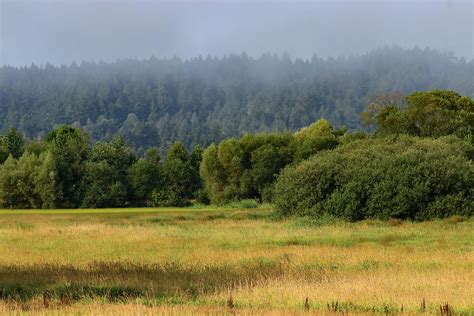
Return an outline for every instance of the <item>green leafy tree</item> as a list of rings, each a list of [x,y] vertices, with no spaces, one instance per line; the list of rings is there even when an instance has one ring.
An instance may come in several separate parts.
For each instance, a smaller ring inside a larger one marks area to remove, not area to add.
[[[104,142],[95,144],[90,153],[89,160],[97,162],[104,161],[111,165],[115,169],[117,173],[121,175],[125,175],[130,165],[137,161],[132,149],[128,147],[123,138],[119,136],[115,136],[110,142]]]
[[[204,188],[212,204],[218,204],[224,201],[223,189],[226,184],[226,175],[225,170],[219,160],[218,155],[219,150],[217,145],[211,144],[203,153],[203,157],[202,162],[200,166],[200,175],[203,181]]]
[[[301,128],[298,132],[295,133],[295,136],[297,139],[302,141],[308,139],[313,139],[321,137],[327,137],[332,135],[333,129],[333,128],[329,122],[325,119],[322,118],[320,119],[314,123],[306,127]]]
[[[323,150],[333,149],[338,146],[339,142],[338,137],[343,136],[346,132],[345,128],[335,131],[329,122],[325,119],[320,119],[307,127],[304,127],[295,133],[296,147],[294,161],[302,161]]]
[[[38,157],[30,153],[26,152],[17,160],[10,156],[0,168],[0,203],[2,207],[9,208],[15,208],[24,209],[41,207],[41,202],[39,194],[36,192],[34,183],[38,162]]]
[[[13,158],[18,159],[22,155],[25,142],[23,135],[15,128],[10,128],[5,134],[0,137],[0,144],[2,149],[0,154],[0,158],[4,157],[5,159],[11,154]]]
[[[37,173],[36,173],[34,181],[35,190],[39,196],[41,201],[41,208],[48,209],[57,208],[63,200],[62,191],[58,191],[58,185],[57,183],[58,179],[57,170],[58,172],[55,156],[49,149],[40,155],[39,158]]]
[[[221,142],[219,145],[217,158],[219,163],[224,171],[225,179],[225,185],[221,188],[224,201],[228,201],[237,200],[242,198],[242,192],[248,192],[251,187],[251,183],[246,182],[242,183],[240,181],[245,171],[244,162],[244,155],[245,151],[238,139],[228,139]]]
[[[259,133],[255,135],[246,134],[241,139],[230,139],[223,141],[218,145],[212,145],[204,151],[201,166],[201,176],[206,190],[212,203],[220,204],[234,200],[249,199],[270,200],[272,195],[272,185],[279,172],[283,167],[292,162],[295,152],[294,136],[290,133],[270,134]]]
[[[416,92],[406,97],[406,106],[382,103],[373,103],[363,114],[364,121],[368,124],[375,124],[378,132],[384,134],[407,134],[425,137],[437,137],[454,134],[462,138],[472,139],[474,131],[474,100],[468,97],[462,96],[457,92],[444,90],[435,90],[428,92]]]
[[[83,196],[82,207],[114,207],[125,206],[129,204],[129,200],[132,196],[128,181],[128,174],[130,166],[137,160],[131,149],[125,143],[121,137],[117,136],[110,143],[99,143],[94,146],[90,152],[89,158],[85,165],[84,176],[81,182],[81,192]]]
[[[407,97],[407,101],[408,105],[405,111],[407,118],[417,135],[422,136],[427,136],[438,137],[446,135],[454,134],[460,137],[472,137],[474,133],[474,100],[470,98],[453,91],[439,90],[434,90],[430,92],[416,92]]]
[[[128,182],[131,188],[133,199],[133,203],[138,206],[153,205],[152,198],[153,191],[161,189],[164,185],[164,181],[160,164],[156,162],[156,159],[149,160],[148,154],[146,159],[140,159],[131,166],[128,171]]]
[[[85,164],[85,172],[82,180],[84,193],[81,207],[90,208],[121,207],[128,205],[128,193],[126,184],[118,179],[116,171],[112,165],[103,160],[101,161],[87,161]]]
[[[170,206],[179,206],[189,204],[193,196],[195,185],[193,182],[193,177],[195,173],[191,159],[191,157],[181,142],[175,142],[169,149],[165,160],[162,165],[162,169],[164,180],[164,185],[156,190],[152,194],[153,205]]]
[[[14,208],[18,205],[22,205],[22,198],[17,190],[15,173],[17,168],[16,167],[16,160],[10,155],[0,168],[0,201],[1,207],[6,208]]]
[[[60,208],[77,207],[81,205],[82,197],[80,193],[79,187],[84,170],[84,164],[90,151],[88,135],[80,130],[69,126],[60,126],[49,133],[46,138],[47,147],[53,156],[55,169],[53,174],[55,177],[54,182],[57,195],[56,204],[50,207]]]

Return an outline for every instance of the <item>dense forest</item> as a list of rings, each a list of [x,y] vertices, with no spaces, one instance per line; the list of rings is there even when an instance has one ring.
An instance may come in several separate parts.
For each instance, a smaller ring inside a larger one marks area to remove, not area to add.
[[[13,127],[29,138],[42,139],[53,129],[62,124],[74,126],[88,133],[93,141],[110,141],[119,134],[142,158],[148,148],[154,146],[162,157],[175,141],[180,141],[188,151],[197,144],[206,147],[213,142],[250,133],[277,131],[295,131],[323,117],[336,129],[346,126],[350,131],[362,128],[360,114],[372,100],[388,93],[408,94],[414,91],[424,91],[434,89],[451,89],[474,98],[474,61],[468,61],[427,49],[406,50],[393,47],[378,49],[364,55],[350,58],[324,59],[315,56],[310,60],[292,59],[287,55],[280,56],[266,54],[256,59],[244,54],[183,60],[179,58],[117,61],[113,63],[95,62],[84,62],[67,66],[32,66],[16,68],[8,66],[0,67],[0,128],[3,132]]]
[[[391,95],[379,98],[368,106],[362,116],[366,125],[373,125],[373,132],[349,131],[345,128],[337,129],[323,118],[295,132],[281,132],[246,134],[211,144],[205,149],[198,145],[189,150],[180,142],[172,143],[163,159],[156,147],[149,147],[141,158],[118,134],[109,141],[92,142],[88,133],[76,127],[62,125],[49,132],[43,140],[28,140],[13,127],[0,136],[0,208],[58,208],[150,206],[179,206],[201,203],[223,204],[235,201],[249,200],[274,203],[278,213],[284,216],[292,215],[333,216],[354,220],[369,218],[392,218],[429,219],[457,214],[471,216],[474,211],[474,140],[474,100],[453,91],[435,90],[429,92],[415,92],[406,97]]]

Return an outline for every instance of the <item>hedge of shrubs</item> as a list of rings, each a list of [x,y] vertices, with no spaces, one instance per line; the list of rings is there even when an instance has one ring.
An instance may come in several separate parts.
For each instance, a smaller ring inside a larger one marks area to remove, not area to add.
[[[422,220],[447,217],[455,214],[471,216],[474,209],[474,167],[472,163],[473,145],[454,136],[448,136],[437,139],[421,138],[409,136],[392,136],[388,138],[376,138],[354,141],[330,151],[322,152],[301,163],[287,167],[281,174],[275,186],[275,208],[282,215],[316,216],[329,215],[345,218],[352,221],[373,218],[387,219],[392,218]]]

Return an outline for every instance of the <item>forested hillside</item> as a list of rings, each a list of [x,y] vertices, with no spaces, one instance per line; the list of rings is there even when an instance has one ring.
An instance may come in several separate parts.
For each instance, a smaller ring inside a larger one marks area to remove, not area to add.
[[[313,58],[309,60],[291,59],[287,56],[264,55],[256,59],[243,54],[220,58],[171,59],[125,60],[112,63],[85,63],[56,67],[51,65],[16,68],[5,66],[0,69],[0,129],[4,131],[14,126],[29,138],[43,137],[58,124],[69,124],[80,128],[90,134],[93,140],[111,140],[114,134],[119,134],[142,155],[148,147],[155,146],[163,153],[174,141],[181,141],[188,149],[197,144],[205,146],[229,137],[239,136],[246,132],[296,130],[322,117],[326,118],[336,128],[346,125],[350,129],[360,128],[360,114],[374,96],[390,92],[408,93],[436,89],[452,89],[474,98],[474,61],[468,61],[430,50],[390,48],[383,48],[358,57],[333,59]]]

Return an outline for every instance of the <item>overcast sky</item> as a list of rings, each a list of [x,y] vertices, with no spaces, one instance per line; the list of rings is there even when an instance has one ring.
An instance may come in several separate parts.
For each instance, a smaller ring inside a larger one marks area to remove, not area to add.
[[[361,54],[379,46],[394,45],[410,48],[417,46],[422,48],[428,47],[451,52],[458,56],[474,58],[474,9],[473,0],[451,0],[445,1],[419,0],[405,1],[401,0],[291,1],[150,1],[35,0],[0,0],[0,64],[21,65],[35,63],[69,64],[74,60],[114,60],[118,58],[147,58],[153,55],[169,57],[175,55],[187,58],[199,55],[218,55],[246,52],[251,55],[258,56],[265,52],[281,53],[286,51],[293,57],[310,58],[314,53],[322,57]]]

